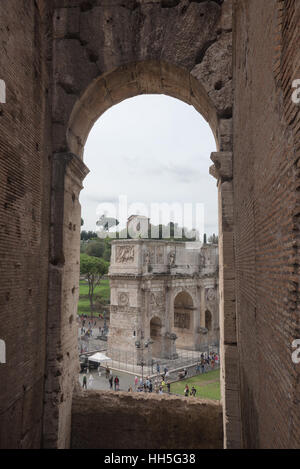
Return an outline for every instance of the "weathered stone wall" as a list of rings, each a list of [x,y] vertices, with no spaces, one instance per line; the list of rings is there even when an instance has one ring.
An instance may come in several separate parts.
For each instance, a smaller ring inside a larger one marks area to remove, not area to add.
[[[300,76],[299,34],[300,14],[300,4],[298,0],[283,1],[267,0],[240,0],[235,3],[234,46],[234,193],[235,207],[234,214],[237,279],[237,307],[243,444],[246,448],[294,448],[300,446],[300,367],[291,362],[292,341],[300,336],[299,323],[299,209],[300,107],[292,102],[292,81]]]
[[[79,369],[78,352],[78,340],[77,309],[79,289],[80,215],[79,193],[82,187],[81,182],[87,173],[87,169],[81,160],[71,154],[54,154],[52,164],[51,206],[50,239],[48,308],[47,329],[47,347],[44,400],[44,423],[43,446],[47,448],[64,448],[69,446],[70,440],[71,409],[73,389],[77,378]]]
[[[90,129],[99,116],[114,104],[133,96],[146,93],[164,93],[194,105],[209,122],[216,136],[218,148],[231,151],[231,142],[226,131],[226,121],[232,117],[232,74],[231,61],[232,41],[231,0],[198,2],[187,0],[168,2],[161,0],[94,0],[90,1],[74,0],[55,0],[54,25],[54,95],[53,106],[55,151],[59,152],[69,150],[80,156]]]
[[[0,104],[0,274],[0,338],[6,342],[6,364],[0,364],[0,448],[28,448],[41,446],[46,343],[47,300],[49,228],[51,136],[49,100],[50,87],[46,65],[47,49],[46,33],[48,24],[47,2],[26,0],[1,0],[0,11],[0,78],[6,82],[6,104]]]
[[[139,393],[78,391],[73,397],[72,420],[72,437],[71,446],[75,449],[151,449],[155,448],[166,449],[217,449],[223,446],[222,408],[218,402],[188,398]]]

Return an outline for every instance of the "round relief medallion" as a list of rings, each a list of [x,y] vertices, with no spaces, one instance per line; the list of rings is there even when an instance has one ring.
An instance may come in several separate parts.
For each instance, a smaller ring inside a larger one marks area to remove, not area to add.
[[[212,301],[215,300],[216,296],[216,293],[214,289],[213,288],[209,288],[206,293],[206,297],[208,301]]]
[[[127,293],[123,292],[119,293],[118,301],[119,305],[124,306],[128,305],[129,301],[129,297]]]

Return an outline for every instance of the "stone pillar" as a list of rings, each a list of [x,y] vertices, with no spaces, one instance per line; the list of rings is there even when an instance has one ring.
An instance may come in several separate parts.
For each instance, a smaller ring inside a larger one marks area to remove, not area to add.
[[[70,436],[72,393],[79,369],[77,335],[77,306],[79,294],[80,246],[81,208],[78,200],[84,178],[88,173],[88,169],[78,157],[71,153],[57,153],[53,155],[52,170],[51,199],[51,225],[48,304],[47,330],[46,371],[44,398],[43,448],[68,448],[70,444]]]
[[[173,359],[177,358],[178,354],[176,352],[176,346],[175,342],[177,337],[174,333],[173,335],[172,333],[174,322],[173,297],[171,285],[166,285],[165,290],[165,331],[162,337],[163,349],[162,358]]]
[[[232,152],[220,152],[212,153],[211,158],[214,164],[210,169],[210,174],[214,176],[218,181],[219,213],[219,268],[220,316],[220,347],[221,369],[221,390],[223,410],[224,436],[224,444],[225,448],[241,448],[241,420],[240,397],[239,362],[236,320],[235,272],[234,243],[233,202],[233,189]]]
[[[197,302],[195,306],[192,311],[192,318],[193,338],[193,349],[196,350],[199,342],[199,335],[198,331],[200,326],[200,302],[198,298],[197,297]]]
[[[176,351],[176,346],[175,342],[177,338],[176,334],[174,333],[167,332],[164,334],[163,341],[164,346],[163,349],[163,358],[171,359],[175,359],[179,356],[178,355]]]
[[[199,351],[200,347],[201,337],[200,333],[201,321],[202,310],[201,299],[201,288],[199,285],[197,288],[197,293],[198,307],[196,312],[195,310],[194,330],[194,349]]]

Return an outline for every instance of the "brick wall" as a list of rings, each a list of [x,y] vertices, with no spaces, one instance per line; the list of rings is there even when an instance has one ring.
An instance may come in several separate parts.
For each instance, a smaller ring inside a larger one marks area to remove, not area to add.
[[[293,78],[300,77],[299,64],[299,5],[297,1],[254,0],[250,2],[241,0],[235,3],[234,46],[235,91],[234,128],[234,187],[235,209],[235,244],[237,275],[237,309],[243,442],[244,447],[276,448],[299,447],[299,368],[291,362],[291,342],[299,336],[299,263],[298,174],[297,164],[299,157],[299,107],[291,102],[291,85]]]
[[[7,104],[0,104],[0,267],[1,274],[0,291],[0,338],[6,341],[6,364],[0,364],[0,447],[39,447],[41,439],[43,390],[45,355],[45,334],[47,307],[47,288],[49,221],[49,154],[49,123],[47,108],[47,72],[46,68],[44,34],[47,13],[43,8],[45,2],[30,0],[1,0],[0,43],[0,78],[6,82],[7,94]]]

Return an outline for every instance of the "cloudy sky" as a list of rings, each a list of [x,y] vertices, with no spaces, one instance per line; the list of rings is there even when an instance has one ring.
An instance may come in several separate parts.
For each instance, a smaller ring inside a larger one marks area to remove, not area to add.
[[[144,95],[129,99],[111,108],[102,115],[91,130],[85,148],[84,160],[90,171],[84,182],[84,188],[80,197],[84,222],[83,230],[97,230],[96,221],[103,212],[121,219],[119,196],[122,196],[123,209],[127,200],[127,214],[140,213],[151,217],[157,210],[153,204],[180,204],[184,218],[180,220],[180,213],[175,217],[175,221],[191,226],[190,213],[193,213],[193,225],[199,222],[195,212],[200,213],[199,206],[204,208],[204,231],[209,234],[217,233],[217,194],[216,181],[209,175],[208,170],[211,164],[210,153],[216,150],[215,141],[209,125],[194,108],[176,99],[160,95]],[[167,222],[162,215],[161,222]]]

